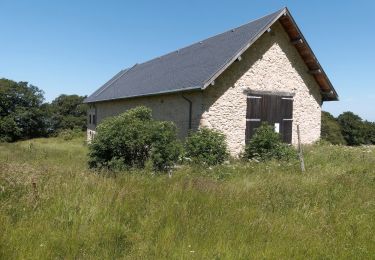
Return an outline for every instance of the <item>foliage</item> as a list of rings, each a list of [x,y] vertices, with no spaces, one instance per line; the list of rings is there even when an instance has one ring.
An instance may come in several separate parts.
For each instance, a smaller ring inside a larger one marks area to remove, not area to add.
[[[265,123],[263,123],[260,127],[256,129],[254,136],[250,139],[248,144],[246,145],[245,150],[244,157],[248,159],[255,159],[264,161],[273,159],[282,160],[290,160],[296,157],[296,153],[295,149],[291,146],[287,144],[282,142],[279,134],[275,132],[273,127]]]
[[[87,147],[83,145],[83,138],[68,141],[58,138],[44,138],[0,145],[0,259],[9,259],[182,259],[371,259],[375,250],[374,238],[375,172],[375,147],[317,146],[305,147],[305,163],[309,174],[300,174],[299,165],[287,162],[249,162],[237,161],[212,168],[185,166],[177,168],[171,179],[164,175],[156,176],[145,170],[130,170],[138,174],[119,174],[111,178],[87,170],[86,159]],[[221,173],[231,176],[218,180],[214,177]]]
[[[347,144],[351,146],[363,145],[370,144],[375,144],[375,123],[373,122],[365,121],[360,117],[352,112],[345,112],[339,115],[337,119],[333,116],[327,112],[322,112],[322,124],[321,135],[322,139],[329,142],[333,144]]]
[[[375,144],[375,122],[364,121],[363,132],[364,132],[364,136],[366,144]]]
[[[7,141],[15,141],[21,139],[32,138],[46,135],[46,119],[45,112],[42,105],[44,100],[43,91],[32,85],[30,85],[26,82],[15,82],[10,80],[4,79],[0,79],[0,140]]]
[[[152,119],[151,110],[145,107],[139,107],[129,110],[121,115],[109,118],[103,122],[97,127],[95,137],[89,147],[89,166],[92,168],[100,168],[104,167],[109,168],[118,168],[119,166],[128,167],[136,167],[143,168],[147,159],[151,156],[153,163],[155,169],[159,170],[166,169],[171,166],[177,161],[179,152],[176,135],[176,128],[172,123],[164,122],[159,122]]]
[[[86,129],[86,125],[87,119],[86,120],[87,105],[83,103],[85,96],[72,95],[68,95],[62,94],[51,102],[49,106],[51,125],[52,132],[57,132],[64,129],[81,129],[81,131]]]
[[[348,145],[360,145],[366,143],[365,137],[364,126],[362,119],[357,115],[351,112],[345,112],[338,116],[338,121],[341,125],[342,133]]]
[[[21,129],[17,124],[13,117],[11,116],[2,116],[4,117],[0,117],[0,142],[4,141],[6,142],[10,142],[18,139],[22,136]]]
[[[118,116],[112,117],[104,121],[97,127],[95,137],[89,146],[90,150],[89,155],[89,166],[92,168],[108,167],[111,160],[122,160],[124,165],[131,167],[144,167],[146,161],[149,155],[149,150],[151,146],[151,110],[144,107],[140,107],[128,111]]]
[[[160,171],[165,171],[169,169],[178,161],[179,157],[182,152],[182,148],[181,144],[177,140],[177,131],[176,127],[173,123],[169,122],[155,122],[153,131],[152,135],[151,156],[151,160],[153,164],[154,169]]]
[[[72,130],[77,128],[82,130],[86,129],[86,105],[82,104],[84,98],[77,95],[61,95],[50,104],[44,102],[44,95],[43,91],[36,87],[25,82],[17,82],[2,78],[0,81],[0,141],[12,142],[21,139],[28,139],[38,137],[58,134],[61,130],[68,129]]]
[[[228,157],[228,152],[225,135],[215,130],[206,128],[201,128],[195,132],[190,133],[186,140],[185,145],[185,150],[186,156],[192,160],[192,162],[202,164],[211,165],[215,165],[223,163]]]
[[[329,142],[330,143],[338,145],[342,145],[346,144],[346,142],[341,132],[341,127],[335,117],[328,112],[324,111],[322,111],[321,128],[321,139]]]

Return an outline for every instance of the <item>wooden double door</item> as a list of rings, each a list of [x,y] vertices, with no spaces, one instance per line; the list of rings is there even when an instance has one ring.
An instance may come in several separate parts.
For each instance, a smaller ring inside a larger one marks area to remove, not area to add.
[[[248,94],[247,99],[246,131],[246,143],[254,134],[256,129],[260,126],[262,122],[266,122],[273,126],[276,132],[280,133],[282,140],[287,143],[291,143],[292,141],[293,110],[293,95],[283,95],[261,94]]]

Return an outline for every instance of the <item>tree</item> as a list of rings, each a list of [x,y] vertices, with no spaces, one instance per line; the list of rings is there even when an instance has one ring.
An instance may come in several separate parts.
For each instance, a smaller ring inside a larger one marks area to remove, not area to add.
[[[375,122],[364,121],[364,129],[365,143],[368,144],[375,144]]]
[[[338,121],[340,125],[342,130],[342,134],[348,145],[360,145],[366,143],[365,138],[364,124],[361,118],[357,115],[351,112],[345,112],[338,116]]]
[[[44,100],[43,91],[36,87],[37,86],[30,85],[26,82],[18,82],[2,78],[0,81],[0,140],[13,141],[20,139],[32,138],[46,135],[46,112],[42,105]]]
[[[75,129],[86,130],[86,117],[87,105],[83,104],[83,100],[87,97],[76,95],[68,95],[62,94],[51,102],[49,106],[49,111],[51,119],[51,123],[52,131],[56,132],[60,130],[69,129]]]
[[[343,136],[341,131],[341,127],[336,118],[328,112],[322,111],[321,124],[321,138],[333,144],[346,144],[346,142]]]

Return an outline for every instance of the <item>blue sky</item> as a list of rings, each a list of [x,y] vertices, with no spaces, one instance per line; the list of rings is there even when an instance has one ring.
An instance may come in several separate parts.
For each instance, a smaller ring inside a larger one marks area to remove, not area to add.
[[[87,95],[91,93],[121,69],[166,53],[245,23],[286,6],[288,7],[340,96],[340,102],[326,102],[322,108],[335,114],[350,110],[368,120],[375,121],[375,50],[374,17],[375,1],[333,1],[278,1],[274,0],[216,1],[191,0],[187,1],[78,1],[0,0],[0,76],[18,81],[27,81],[45,91],[46,100],[50,101],[61,93]]]

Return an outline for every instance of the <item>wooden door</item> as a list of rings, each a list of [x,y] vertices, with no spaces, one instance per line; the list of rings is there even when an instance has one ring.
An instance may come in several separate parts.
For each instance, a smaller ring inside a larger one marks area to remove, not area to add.
[[[291,96],[270,95],[266,94],[249,94],[247,98],[246,132],[245,134],[246,142],[254,135],[256,129],[260,126],[262,122],[267,122],[271,125],[275,127],[275,131],[279,132],[283,141],[287,143],[291,143],[292,139],[293,109],[293,97]]]
[[[291,143],[292,141],[292,135],[293,115],[293,97],[289,97],[285,96],[281,98],[280,108],[281,110],[280,127],[280,131],[283,141],[287,143]]]

